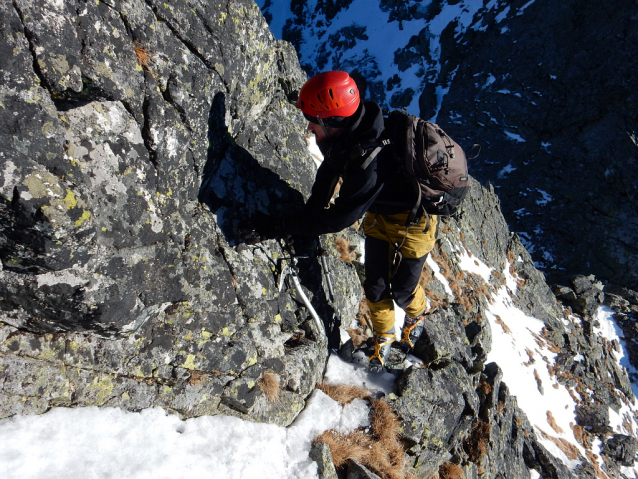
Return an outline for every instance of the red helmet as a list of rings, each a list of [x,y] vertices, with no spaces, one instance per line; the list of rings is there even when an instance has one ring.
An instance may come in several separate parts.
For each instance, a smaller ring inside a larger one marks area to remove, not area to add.
[[[348,117],[354,114],[358,109],[360,102],[359,92],[355,82],[346,72],[338,71],[329,71],[318,74],[307,81],[301,89],[299,96],[298,107],[309,117],[325,119],[331,117]]]

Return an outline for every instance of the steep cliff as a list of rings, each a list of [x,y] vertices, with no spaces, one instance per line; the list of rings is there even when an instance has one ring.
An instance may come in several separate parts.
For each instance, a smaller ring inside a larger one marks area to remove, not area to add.
[[[278,263],[288,254],[276,240],[252,247],[238,243],[234,230],[238,219],[259,212],[274,214],[299,207],[309,191],[315,168],[303,135],[304,119],[290,102],[306,78],[290,45],[274,39],[254,2],[245,0],[168,2],[134,0],[73,2],[17,0],[0,4],[0,138],[2,161],[0,184],[0,376],[0,416],[42,413],[55,406],[113,406],[135,411],[158,405],[185,418],[218,413],[288,426],[322,377],[330,349],[351,355],[350,341],[340,344],[343,330],[354,325],[362,295],[357,261],[339,259],[335,237],[347,239],[356,251],[359,235],[353,228],[318,240],[297,238],[301,284],[325,324],[319,329],[294,288],[277,289]],[[574,471],[596,471],[604,450],[606,473],[615,477],[634,462],[626,447],[635,447],[633,395],[627,375],[615,362],[615,345],[595,334],[591,313],[603,300],[617,309],[630,332],[636,312],[635,292],[603,292],[595,281],[582,279],[557,291],[583,318],[568,313],[555,297],[518,238],[508,230],[493,189],[474,182],[462,215],[445,221],[437,247],[422,277],[434,310],[413,353],[424,363],[397,373],[397,391],[384,399],[399,414],[410,470],[426,478],[454,463],[469,477],[530,477],[531,469],[545,477],[570,477]],[[573,394],[579,411],[579,439],[566,440],[549,422],[531,423],[504,381],[502,368],[487,357],[495,347],[493,323],[505,331],[510,318],[498,317],[492,306],[502,300],[543,326],[526,362],[554,372],[543,387]],[[269,400],[263,386],[266,371],[280,378],[279,402]],[[601,404],[627,415],[621,428],[604,417]],[[331,295],[317,255],[325,250],[335,292]]]
[[[276,370],[287,386],[278,421],[290,422],[323,372],[327,349],[318,332],[302,335],[307,313],[290,293],[277,293],[272,262],[281,249],[275,244],[260,248],[234,248],[232,220],[260,209],[298,205],[311,182],[314,163],[305,149],[300,116],[285,97],[305,80],[289,45],[274,41],[257,7],[250,1],[194,4],[134,1],[100,2],[14,2],[2,3],[2,68],[1,103],[2,184],[0,205],[2,267],[0,289],[3,330],[3,414],[41,412],[54,405],[117,405],[134,410],[157,404],[187,416],[236,411],[261,417],[269,412],[269,403],[259,409],[264,394],[254,386],[266,368]],[[353,268],[332,258],[342,314],[353,315],[361,295]],[[226,206],[209,194],[207,185],[214,182]],[[317,268],[308,268],[308,283],[317,282]]]

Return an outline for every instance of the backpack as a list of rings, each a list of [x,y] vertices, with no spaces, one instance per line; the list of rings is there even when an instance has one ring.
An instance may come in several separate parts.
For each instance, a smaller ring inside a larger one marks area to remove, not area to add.
[[[429,214],[450,216],[457,212],[470,187],[466,156],[462,148],[437,125],[421,119],[404,111],[396,110],[391,112],[384,122],[386,131],[385,135],[390,141],[398,166],[411,181],[418,199],[409,216],[409,222],[414,222],[419,215],[421,208]]]

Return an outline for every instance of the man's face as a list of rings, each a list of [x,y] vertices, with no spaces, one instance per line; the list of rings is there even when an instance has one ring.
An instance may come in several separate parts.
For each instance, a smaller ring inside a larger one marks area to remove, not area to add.
[[[339,128],[334,128],[326,127],[325,129],[318,124],[310,122],[308,125],[307,129],[315,134],[315,138],[317,143],[319,144],[327,140],[337,137],[343,130]]]

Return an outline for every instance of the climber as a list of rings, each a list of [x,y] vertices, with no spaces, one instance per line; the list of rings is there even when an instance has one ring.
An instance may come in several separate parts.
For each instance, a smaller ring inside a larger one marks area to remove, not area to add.
[[[259,217],[240,223],[239,234],[244,241],[250,244],[285,235],[316,235],[337,232],[353,224],[365,214],[363,229],[365,233],[365,273],[364,290],[371,314],[373,328],[374,350],[369,359],[370,368],[377,372],[383,368],[395,337],[394,302],[407,313],[401,336],[401,342],[409,347],[413,346],[423,330],[423,320],[428,311],[424,290],[418,283],[427,255],[435,244],[438,217],[424,213],[408,227],[407,222],[409,212],[415,202],[413,189],[397,168],[391,148],[383,148],[384,118],[380,106],[370,101],[362,102],[355,82],[346,72],[328,71],[310,78],[303,86],[299,94],[298,107],[309,122],[308,129],[313,132],[324,159],[317,171],[311,194],[299,216],[278,218]],[[337,197],[331,202],[339,177],[343,180]]]

